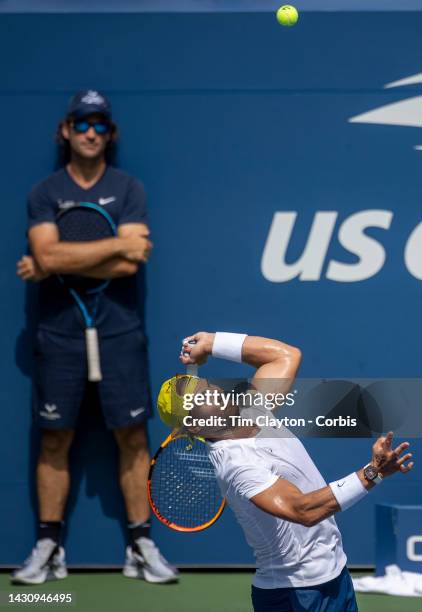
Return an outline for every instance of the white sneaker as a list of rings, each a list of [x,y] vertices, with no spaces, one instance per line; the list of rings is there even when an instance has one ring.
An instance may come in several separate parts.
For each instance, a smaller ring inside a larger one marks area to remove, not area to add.
[[[67,572],[64,549],[57,546],[56,542],[48,538],[45,538],[37,541],[36,545],[31,554],[25,561],[22,567],[14,571],[11,577],[12,583],[19,584],[40,584],[52,580],[62,579],[67,577]]]
[[[151,539],[142,537],[135,541],[139,551],[133,550],[131,546],[127,546],[125,564],[123,570],[123,575],[129,578],[139,578],[151,583],[166,583],[179,581],[178,570],[173,566],[167,562]]]

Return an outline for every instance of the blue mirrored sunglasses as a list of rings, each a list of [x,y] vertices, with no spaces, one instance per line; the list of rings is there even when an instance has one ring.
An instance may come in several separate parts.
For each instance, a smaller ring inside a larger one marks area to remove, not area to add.
[[[96,122],[80,121],[76,121],[78,122],[73,122],[72,126],[75,132],[80,133],[86,133],[90,127],[93,127],[97,135],[104,135],[110,131],[110,124],[105,122]]]

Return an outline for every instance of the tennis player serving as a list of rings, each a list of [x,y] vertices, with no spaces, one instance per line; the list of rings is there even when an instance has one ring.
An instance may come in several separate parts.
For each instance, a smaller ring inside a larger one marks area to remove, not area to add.
[[[301,610],[332,612],[355,612],[357,608],[352,582],[346,567],[346,556],[343,550],[341,536],[333,515],[350,507],[365,497],[371,489],[396,472],[407,473],[413,468],[408,441],[393,447],[393,432],[378,438],[372,448],[372,456],[366,466],[327,485],[300,441],[287,430],[255,426],[223,427],[217,422],[205,427],[188,426],[192,434],[204,436],[208,440],[209,455],[221,490],[235,514],[256,556],[257,568],[252,587],[252,599],[255,612],[295,612]],[[245,363],[257,368],[251,384],[256,392],[276,392],[287,393],[300,365],[301,355],[298,349],[276,340],[239,334],[198,332],[184,340],[181,361],[185,364],[204,364],[209,356]],[[207,380],[198,378],[193,394],[193,407],[189,412],[191,419],[221,415],[221,405],[210,406],[194,400],[211,388]],[[231,414],[239,413],[238,406],[227,406]],[[173,413],[177,412],[179,404],[173,400]],[[178,410],[179,425],[183,420],[183,412]],[[177,395],[183,397],[183,389],[178,388]],[[166,410],[161,401],[161,412]],[[189,389],[192,398],[192,380]],[[164,421],[169,415],[163,414]]]

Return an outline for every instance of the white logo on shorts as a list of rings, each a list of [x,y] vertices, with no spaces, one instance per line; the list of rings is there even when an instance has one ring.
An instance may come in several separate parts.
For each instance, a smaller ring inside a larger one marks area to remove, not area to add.
[[[44,406],[45,410],[44,411],[40,411],[40,415],[49,420],[55,420],[61,418],[61,417],[60,413],[56,412],[57,410],[57,405],[55,404],[48,404],[47,402]]]
[[[143,407],[138,408],[140,409],[132,410],[130,411],[130,415],[134,418],[145,411],[145,408]]]

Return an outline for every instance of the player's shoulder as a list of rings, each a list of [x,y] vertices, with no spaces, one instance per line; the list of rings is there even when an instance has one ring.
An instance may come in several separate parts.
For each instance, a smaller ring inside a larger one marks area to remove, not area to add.
[[[227,474],[232,472],[238,468],[247,465],[253,465],[256,461],[255,438],[246,438],[244,439],[227,439],[216,442],[209,445],[209,455],[210,459],[217,471]]]
[[[61,168],[38,181],[38,182],[34,184],[29,193],[29,198],[33,197],[40,196],[47,194],[53,189],[61,184],[66,173],[65,172],[64,168]]]

